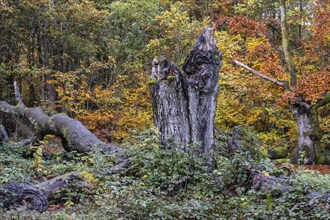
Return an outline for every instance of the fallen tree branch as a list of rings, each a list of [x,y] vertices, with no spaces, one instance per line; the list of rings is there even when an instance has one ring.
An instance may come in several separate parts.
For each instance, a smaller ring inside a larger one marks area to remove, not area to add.
[[[24,145],[33,144],[43,139],[46,135],[51,134],[61,138],[63,147],[67,151],[74,151],[82,153],[96,152],[113,156],[117,159],[117,163],[102,175],[113,175],[124,171],[130,166],[130,162],[126,157],[124,150],[116,145],[104,143],[100,140],[82,124],[78,121],[63,114],[56,114],[52,116],[46,115],[41,108],[26,108],[22,100],[20,92],[16,82],[14,83],[15,95],[19,106],[13,106],[4,101],[0,101],[0,111],[17,118],[27,124],[34,130],[35,135],[21,143]],[[16,182],[10,183],[0,188],[0,206],[9,209],[16,208],[26,210],[35,210],[41,212],[48,210],[48,196],[64,187],[68,185],[74,180],[84,180],[81,174],[74,172],[59,176],[36,185],[22,182]],[[0,137],[2,133],[6,140],[9,138],[3,127],[4,126],[0,126]]]
[[[286,82],[279,81],[271,78],[265,75],[264,75],[257,71],[240,62],[236,60],[234,60],[234,63],[239,66],[240,66],[254,74],[260,77],[276,84],[282,87],[286,90],[291,90],[288,87]]]
[[[69,185],[72,181],[76,180],[83,181],[82,175],[76,172],[65,174],[46,181],[35,185],[25,182],[16,182],[10,183],[0,188],[0,206],[1,206],[7,209],[33,210],[35,210],[39,212],[43,212],[47,210],[49,205],[48,197],[55,192]]]
[[[80,153],[85,153],[94,151],[99,151],[102,153],[115,154],[119,153],[123,153],[123,150],[119,147],[115,145],[105,143],[100,140],[91,132],[83,125],[78,121],[67,116],[63,114],[56,114],[52,116],[49,116],[44,113],[42,109],[38,108],[28,108],[24,107],[24,103],[21,99],[20,93],[16,83],[15,84],[15,93],[19,106],[13,106],[4,101],[0,101],[0,111],[4,112],[12,116],[17,116],[21,119],[31,124],[30,128],[33,128],[36,135],[34,138],[41,140],[47,135],[50,134],[60,137],[62,141],[63,148],[67,151],[76,151]]]
[[[61,189],[65,187],[75,180],[82,180],[84,179],[82,175],[80,173],[76,172],[71,172],[51,179],[41,183],[40,183],[34,186],[42,191],[46,193],[47,195],[48,196]]]

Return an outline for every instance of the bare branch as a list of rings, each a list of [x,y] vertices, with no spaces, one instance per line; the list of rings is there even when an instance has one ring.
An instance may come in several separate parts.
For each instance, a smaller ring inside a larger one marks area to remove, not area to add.
[[[17,83],[15,80],[14,85],[15,95],[18,102],[20,108],[24,108],[25,106],[22,100],[21,95],[19,89],[17,85]]]
[[[260,77],[276,84],[282,87],[286,90],[290,90],[289,89],[285,82],[279,81],[271,78],[265,75],[264,75],[257,71],[240,62],[236,60],[234,60],[234,62],[235,64],[240,66],[254,74],[259,76]]]

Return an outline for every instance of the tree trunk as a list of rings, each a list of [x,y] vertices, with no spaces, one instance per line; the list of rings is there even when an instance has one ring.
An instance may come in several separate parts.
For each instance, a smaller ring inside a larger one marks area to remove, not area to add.
[[[0,187],[0,207],[3,207],[7,209],[12,209],[31,210],[35,210],[39,212],[43,212],[47,210],[49,206],[48,197],[55,192],[65,187],[70,184],[74,180],[82,181],[84,180],[82,175],[73,171],[72,173],[65,174],[46,181],[35,185],[25,182],[13,182],[6,185]]]
[[[178,144],[179,148],[187,151],[194,144],[198,145],[198,150],[210,157],[213,140],[214,119],[216,111],[216,103],[218,91],[219,71],[221,64],[221,53],[217,50],[215,41],[213,35],[213,29],[206,28],[188,55],[183,66],[183,71],[177,67],[177,65],[162,57],[155,58],[153,62],[153,69],[151,78],[156,77],[158,81],[153,85],[152,92],[154,115],[154,123],[161,133],[161,141],[164,147],[169,147],[172,141]]]
[[[288,29],[287,23],[286,0],[280,0],[281,21],[282,41],[283,50],[285,59],[286,62],[290,73],[290,86],[294,87],[295,86],[296,86],[297,77],[296,74],[296,69],[289,46],[289,42]]]
[[[47,115],[39,108],[29,108],[25,107],[21,99],[20,93],[17,86],[15,81],[15,92],[19,105],[17,106],[13,106],[4,101],[0,101],[0,111],[8,114],[14,117],[18,116],[20,120],[24,121],[24,124],[28,124],[30,128],[34,130],[35,136],[31,141],[36,139],[41,140],[48,134],[52,134],[61,138],[63,147],[67,151],[76,151],[81,153],[85,153],[93,151],[99,151],[102,153],[120,153],[124,151],[122,149],[114,145],[105,143],[100,140],[91,132],[83,125],[78,121],[67,116],[63,114],[56,114],[52,116]]]
[[[294,102],[294,103],[289,104],[292,113],[294,117],[296,123],[298,127],[299,134],[298,139],[298,144],[291,154],[291,163],[298,163],[301,153],[303,153],[302,162],[304,164],[311,164],[316,160],[317,163],[329,163],[329,159],[322,156],[318,154],[319,148],[319,143],[322,136],[322,132],[319,125],[318,118],[318,108],[327,105],[330,101],[330,93],[329,91],[324,94],[324,96],[320,99],[313,105],[308,104],[303,98],[298,96]],[[276,80],[264,75],[253,69],[235,60],[234,63],[244,68],[254,74],[262,78],[278,85],[282,87],[287,91],[293,90],[287,85],[288,83]]]
[[[0,124],[0,144],[2,144],[2,142],[7,142],[9,140],[8,135],[3,125]]]
[[[315,107],[307,105],[306,103],[301,103],[297,102],[299,103],[291,105],[291,110],[295,120],[298,127],[298,143],[297,147],[293,151],[291,157],[292,163],[297,163],[301,159],[301,164],[310,164],[314,162],[316,157],[319,150],[319,144],[321,136],[321,132],[319,124],[317,115],[317,111]]]
[[[187,98],[183,88],[184,86],[182,81],[171,78],[173,79],[162,80],[157,83],[153,86],[152,96],[153,98],[154,120],[155,125],[159,129],[161,136],[161,143],[164,148],[168,149],[172,146],[170,144],[174,142],[178,145],[179,148],[183,150],[187,150],[188,145],[190,142],[190,135],[187,107],[188,107]]]

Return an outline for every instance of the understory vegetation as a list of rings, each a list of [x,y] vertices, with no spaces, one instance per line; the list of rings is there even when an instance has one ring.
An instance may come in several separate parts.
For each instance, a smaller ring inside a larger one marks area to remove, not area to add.
[[[257,152],[252,150],[257,148],[258,137],[248,131],[244,130],[245,136],[242,148],[234,152],[226,150],[228,134],[224,133],[218,135],[214,159],[216,168],[211,171],[202,157],[196,158],[193,152],[186,152],[161,149],[156,132],[152,130],[148,130],[130,139],[123,147],[128,151],[132,166],[122,174],[110,175],[104,175],[114,162],[112,157],[97,154],[81,155],[73,152],[67,153],[60,149],[49,148],[53,143],[44,143],[38,148],[43,148],[44,153],[50,149],[54,150],[41,160],[36,158],[26,159],[22,157],[24,153],[20,144],[7,143],[0,147],[0,169],[5,174],[0,176],[0,184],[16,181],[26,181],[34,184],[59,175],[71,172],[79,172],[83,177],[83,181],[77,181],[50,196],[50,209],[44,213],[0,209],[0,215],[6,219],[328,219],[330,208],[329,201],[325,201],[321,196],[311,198],[307,193],[312,191],[322,193],[330,192],[330,175],[323,175],[315,171],[306,171],[299,166],[297,170],[292,170],[289,164],[278,166]],[[290,179],[289,185],[293,188],[284,192],[275,187],[265,191],[253,187],[252,183],[254,174],[272,175]]]

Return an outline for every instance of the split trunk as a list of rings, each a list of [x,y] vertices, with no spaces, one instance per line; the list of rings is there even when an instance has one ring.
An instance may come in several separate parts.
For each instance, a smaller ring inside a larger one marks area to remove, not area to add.
[[[163,57],[156,57],[153,62],[153,70],[151,78],[155,77],[157,80],[152,88],[152,92],[155,126],[160,130],[162,144],[166,149],[172,146],[176,146],[181,149],[187,151],[193,146],[197,146],[198,151],[205,154],[209,159],[212,152],[214,121],[216,110],[216,103],[218,91],[219,71],[222,59],[221,54],[217,49],[215,40],[213,36],[213,29],[206,28],[188,55],[184,63],[182,70],[174,63]]]

